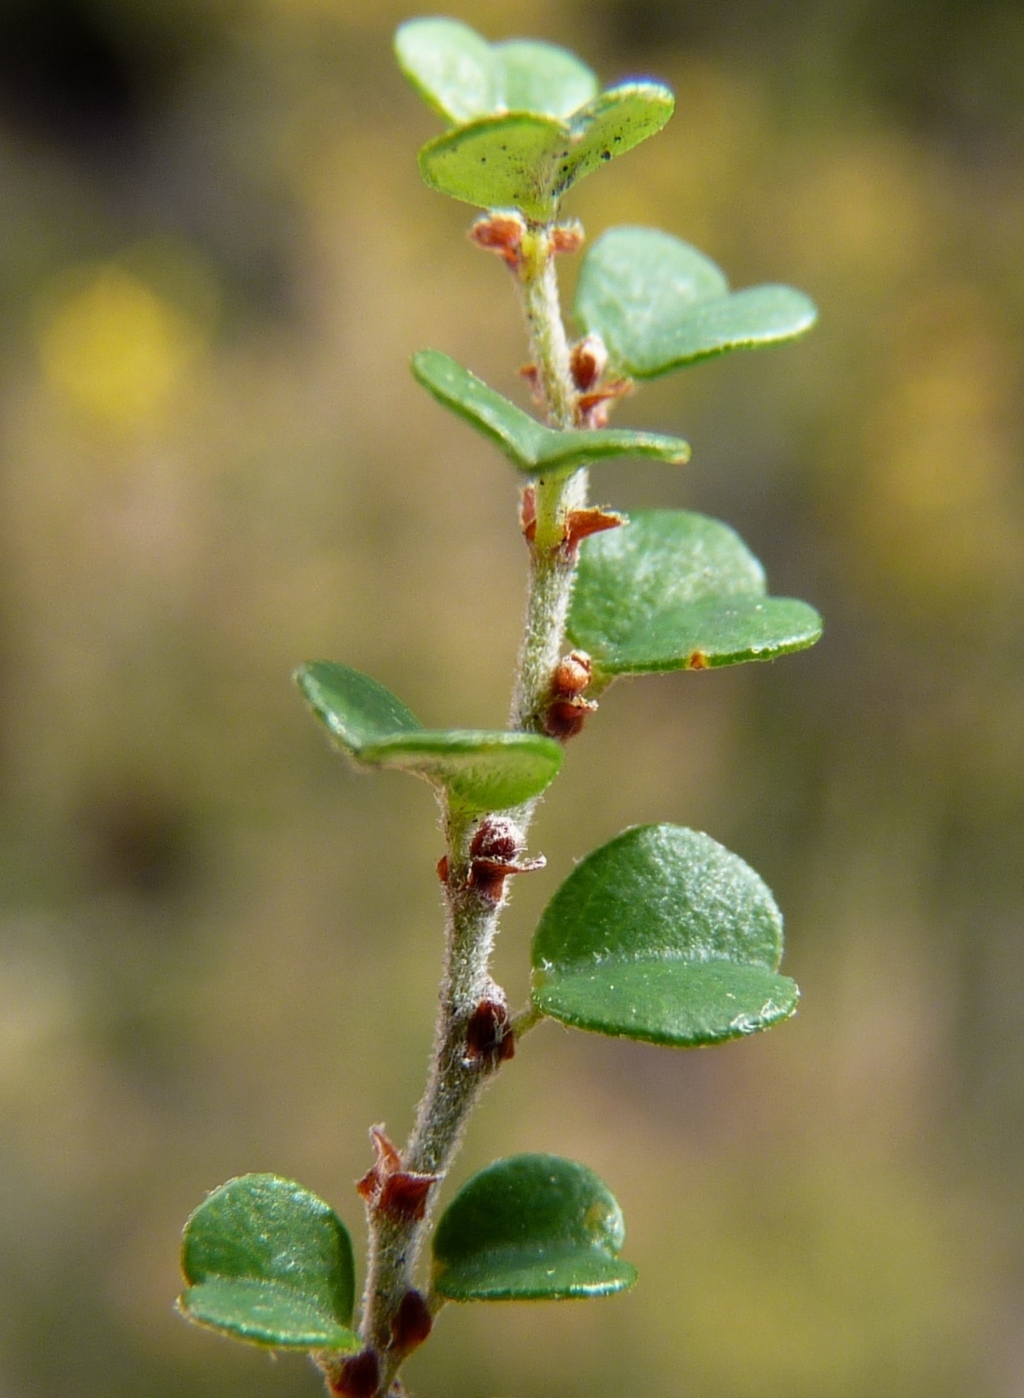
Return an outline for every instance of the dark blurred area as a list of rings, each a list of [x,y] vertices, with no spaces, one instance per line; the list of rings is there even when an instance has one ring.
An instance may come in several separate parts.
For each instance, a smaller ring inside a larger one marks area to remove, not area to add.
[[[414,153],[438,128],[393,68],[389,36],[409,11],[377,0],[5,0],[0,12],[0,864],[0,1398],[317,1394],[310,1366],[219,1342],[174,1318],[179,1226],[207,1190],[238,1172],[275,1169],[323,1193],[362,1236],[355,1180],[369,1164],[368,1125],[406,1132],[428,1055],[440,948],[435,817],[428,791],[398,777],[359,778],[327,750],[288,678],[301,660],[333,657],[377,675],[430,724],[502,724],[525,584],[512,475],[498,456],[428,401],[405,371],[412,351],[435,344],[519,400],[524,341],[507,275],[463,238],[472,214],[421,185]],[[540,1027],[473,1122],[457,1179],[499,1154],[547,1149],[589,1162],[621,1198],[642,1285],[627,1297],[584,1304],[450,1308],[409,1374],[415,1392],[463,1398],[689,1393],[694,1398],[1019,1398],[1024,1392],[1024,471],[1024,6],[1004,1],[758,0],[482,0],[450,10],[494,38],[530,34],[570,45],[610,81],[642,71],[673,84],[678,111],[665,133],[578,187],[570,204],[592,237],[616,221],[662,225],[715,257],[736,284],[786,280],[815,296],[822,322],[805,343],[712,363],[647,388],[623,407],[621,422],[683,433],[695,448],[686,471],[633,464],[595,471],[595,498],[612,506],[677,505],[723,516],[764,560],[776,594],[807,597],[827,618],[820,646],[779,663],[617,685],[577,743],[531,834],[550,868],[515,892],[498,956],[512,998],[524,997],[531,926],[572,861],[629,823],[670,819],[709,831],[761,871],[787,914],[787,966],[805,992],[796,1021],[754,1041],[683,1055]]]

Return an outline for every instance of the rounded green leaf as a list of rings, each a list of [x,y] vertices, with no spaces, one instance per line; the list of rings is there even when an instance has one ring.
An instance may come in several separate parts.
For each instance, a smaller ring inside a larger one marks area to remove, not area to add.
[[[423,147],[418,158],[423,179],[433,188],[452,197],[485,208],[516,207],[532,220],[544,223],[556,217],[559,199],[573,184],[605,162],[629,150],[661,128],[672,114],[674,99],[668,89],[654,83],[636,83],[611,89],[575,112],[567,122],[526,112],[482,117],[444,133]]]
[[[624,83],[607,90],[573,115],[570,123],[572,142],[567,160],[559,164],[554,188],[559,196],[579,180],[604,163],[627,152],[662,129],[674,112],[674,95],[665,85],[651,82]]]
[[[433,17],[410,20],[399,27],[395,35],[395,52],[400,68],[423,98],[442,116],[454,122],[463,122],[494,110],[494,82],[492,48],[486,40],[467,25],[448,18]]]
[[[511,40],[495,45],[494,50],[499,77],[496,110],[533,112],[565,120],[595,97],[599,89],[598,81],[592,70],[570,51],[548,43],[530,40]]]
[[[571,140],[569,128],[554,118],[520,113],[480,118],[466,125],[460,125],[429,142],[419,152],[419,168],[427,185],[460,201],[487,208],[516,207],[528,217],[541,223],[555,218],[557,204],[554,174],[559,157],[567,161]]]
[[[561,745],[543,735],[495,730],[427,730],[391,692],[367,675],[335,662],[318,661],[305,664],[296,673],[296,680],[312,710],[351,758],[361,765],[404,770],[447,789],[453,802],[469,811],[500,810],[519,804],[541,793],[558,772],[564,755]]]
[[[764,570],[736,533],[723,523],[692,512],[652,510],[633,512],[627,525],[587,539],[581,546],[579,568],[567,629],[572,643],[591,654],[597,686],[618,675],[721,666],[749,660],[770,659],[811,645],[821,636],[821,618],[811,606],[797,600],[767,598]]]
[[[368,675],[334,662],[319,661],[305,664],[296,671],[295,679],[314,712],[351,756],[359,760],[365,750],[404,733],[420,733],[423,725],[392,692]]]
[[[420,18],[401,24],[395,36],[395,50],[401,69],[428,103],[441,115],[458,124],[482,116],[508,112],[524,112],[566,118],[595,96],[598,83],[592,71],[569,51],[540,41],[508,41],[493,46],[467,25],[448,18]]]
[[[707,1044],[750,1034],[793,1014],[800,994],[794,982],[776,973],[782,950],[782,917],[767,886],[745,862],[705,835],[672,824],[631,828],[581,861],[550,902],[536,931],[533,947],[533,1004],[541,1013],[583,1029],[680,1047]]]
[[[234,1179],[213,1191],[188,1220],[183,1236],[182,1269],[188,1286],[177,1304],[187,1319],[244,1341],[276,1348],[355,1350],[362,1344],[350,1327],[355,1291],[353,1248],[346,1227],[328,1205],[296,1183],[270,1174],[252,1174]]]
[[[686,243],[660,230],[636,227],[611,228],[590,248],[581,268],[575,304],[577,318],[587,332],[600,334],[614,364],[635,378],[650,378],[730,350],[785,341],[806,332],[816,321],[816,308],[804,294],[785,286],[765,285],[730,294],[725,276],[712,262]]]
[[[557,775],[565,752],[555,740],[531,733],[471,730],[423,731],[416,734],[403,734],[363,750],[362,760],[370,764],[406,771],[447,789],[453,802],[468,811],[503,810],[538,796]]]
[[[636,1269],[617,1257],[625,1235],[621,1211],[615,1199],[595,1173],[581,1165],[552,1155],[526,1154],[498,1161],[472,1178],[463,1187],[442,1216],[433,1239],[433,1287],[438,1294],[450,1300],[564,1299],[605,1294],[630,1287],[636,1281]]]
[[[647,432],[605,429],[593,431],[552,429],[544,426],[445,354],[435,350],[423,350],[413,356],[412,371],[417,380],[442,404],[494,443],[522,472],[552,478],[570,473],[595,460],[634,456],[680,464],[690,459],[689,445],[680,439]]]

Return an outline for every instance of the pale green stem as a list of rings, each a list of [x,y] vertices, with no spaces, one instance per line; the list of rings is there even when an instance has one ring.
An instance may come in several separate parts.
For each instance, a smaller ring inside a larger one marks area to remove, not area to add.
[[[404,1170],[444,1177],[459,1146],[469,1114],[490,1073],[482,1061],[468,1062],[465,1053],[466,1022],[480,1001],[498,995],[488,969],[501,911],[468,886],[469,844],[476,823],[448,806],[443,814],[449,875],[443,886],[446,904],[446,949],[430,1078],[402,1159]],[[510,727],[518,730],[541,731],[546,695],[562,649],[575,565],[562,546],[567,511],[584,506],[588,489],[585,469],[569,477],[535,481],[537,528],[531,551],[531,574],[523,641],[518,663]],[[548,227],[528,229],[524,242],[520,282],[532,353],[550,424],[560,427],[576,426],[577,408]],[[429,1229],[429,1213],[421,1220],[392,1220],[371,1209],[369,1219],[370,1242],[361,1331],[364,1341],[378,1352],[381,1365],[378,1398],[386,1398],[402,1359],[388,1352],[392,1321],[406,1292],[414,1285],[417,1261]],[[524,834],[534,807],[532,801],[514,812]],[[328,1360],[323,1365],[329,1379],[339,1375],[342,1361]],[[538,1017],[527,1011],[517,1022],[523,1033]],[[431,1297],[432,1310],[440,1307],[437,1298]]]
[[[543,1019],[544,1015],[530,1004],[514,1016],[512,1020],[512,1028],[518,1042]]]

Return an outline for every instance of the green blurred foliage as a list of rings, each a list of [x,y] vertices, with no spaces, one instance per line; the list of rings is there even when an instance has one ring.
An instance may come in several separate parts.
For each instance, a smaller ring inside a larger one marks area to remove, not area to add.
[[[358,778],[328,752],[288,680],[303,659],[333,657],[378,676],[430,724],[502,723],[524,585],[513,475],[492,450],[433,406],[405,370],[414,349],[444,348],[521,403],[522,327],[503,268],[465,243],[466,214],[421,185],[414,152],[437,128],[392,67],[389,32],[408,10],[366,0],[9,0],[0,15],[0,395],[0,858],[5,888],[0,926],[0,1394],[315,1394],[316,1374],[194,1333],[173,1316],[179,1226],[207,1189],[244,1170],[296,1176],[362,1229],[352,1182],[368,1165],[367,1125],[405,1133],[428,1053],[440,941],[431,797],[399,777]],[[541,1027],[485,1101],[457,1174],[518,1150],[553,1151],[591,1164],[622,1201],[641,1286],[627,1297],[583,1304],[452,1308],[410,1371],[418,1390],[464,1397],[688,1392],[696,1398],[906,1398],[1019,1393],[1024,1279],[1019,1142],[1024,1125],[1024,859],[1024,421],[1024,11],[1008,0],[753,4],[753,0],[483,0],[450,8],[493,38],[526,33],[573,45],[608,80],[649,73],[676,88],[677,116],[662,135],[570,196],[592,238],[612,222],[655,223],[704,248],[738,285],[782,279],[814,295],[822,323],[805,344],[697,368],[625,404],[619,424],[680,433],[695,446],[692,465],[597,469],[598,500],[695,508],[729,519],[766,563],[774,593],[808,597],[827,617],[821,645],[777,664],[619,684],[576,744],[534,830],[550,870],[519,884],[500,951],[502,975],[521,998],[532,923],[571,862],[630,822],[675,821],[710,831],[761,871],[788,915],[788,968],[805,991],[798,1019],[762,1040],[682,1055]]]

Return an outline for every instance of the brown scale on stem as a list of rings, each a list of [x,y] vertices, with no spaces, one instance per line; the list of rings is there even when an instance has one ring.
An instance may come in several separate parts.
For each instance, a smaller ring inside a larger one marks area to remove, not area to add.
[[[536,510],[536,491],[534,486],[528,486],[523,490],[520,501],[519,517],[521,530],[528,544],[532,546],[535,538],[537,525]]]
[[[499,904],[504,893],[504,879],[510,875],[534,871],[543,867],[546,862],[543,855],[529,861],[521,858],[524,840],[521,830],[511,819],[501,816],[487,816],[474,833],[469,850],[470,859],[467,887],[488,903]]]
[[[574,254],[579,251],[585,240],[585,234],[582,224],[577,220],[572,220],[561,224],[556,224],[552,227],[550,237],[550,244],[552,251],[556,254]]]
[[[577,390],[576,413],[579,426],[585,429],[598,429],[607,426],[610,407],[615,400],[632,392],[634,383],[627,378],[614,378],[602,383],[608,366],[608,351],[599,335],[589,334],[570,348],[570,368],[574,384]]]
[[[578,734],[584,725],[587,715],[598,708],[597,701],[584,698],[583,692],[592,679],[592,664],[590,656],[582,651],[574,650],[560,661],[552,678],[547,705],[544,715],[544,731],[550,736],[563,741]]]
[[[370,1136],[375,1154],[375,1163],[371,1168],[356,1184],[357,1191],[369,1206],[375,1205],[384,1181],[391,1175],[401,1169],[401,1157],[397,1149],[386,1134],[383,1125],[370,1127]]]
[[[517,276],[522,275],[522,243],[528,227],[521,215],[514,211],[499,211],[482,216],[473,222],[468,232],[469,239],[484,250],[491,251],[500,256]],[[557,254],[569,254],[578,252],[584,241],[584,232],[581,224],[576,220],[556,225],[551,230],[551,250]]]
[[[610,407],[614,401],[633,392],[634,385],[631,380],[624,378],[609,381],[590,392],[581,394],[576,401],[581,428],[590,429],[601,429],[608,425]]]
[[[441,856],[436,866],[439,879],[453,893],[458,885],[474,892],[486,902],[497,905],[503,896],[505,878],[511,875],[535,871],[546,865],[544,855],[528,860],[522,858],[523,837],[519,827],[507,817],[493,815],[485,818],[477,829],[470,844],[468,868],[463,882],[454,878],[450,859],[447,854]]]
[[[431,1332],[433,1321],[427,1302],[418,1290],[410,1288],[403,1297],[390,1324],[391,1336],[390,1350],[404,1357],[424,1343]]]
[[[575,395],[574,414],[577,425],[586,430],[598,429],[608,426],[610,406],[616,400],[632,393],[634,389],[634,382],[627,378],[617,378],[601,384],[592,379],[586,369],[581,369],[582,383],[578,381],[574,371],[574,382],[580,391]],[[528,384],[533,402],[539,409],[545,409],[548,404],[538,370],[532,362],[519,367],[518,373]]]
[[[566,517],[566,523],[561,548],[570,557],[574,556],[582,540],[591,535],[618,527],[627,522],[624,515],[600,507],[570,510]]]
[[[499,212],[486,215],[474,221],[468,232],[468,239],[483,249],[494,252],[502,258],[517,277],[522,269],[521,247],[526,228],[525,220],[516,212]]]
[[[623,514],[600,507],[588,507],[580,509],[572,509],[566,514],[560,550],[572,560],[581,541],[590,535],[619,527],[628,521]],[[537,521],[536,514],[536,494],[534,486],[528,486],[522,492],[519,512],[520,528],[528,544],[532,546],[536,536]]]
[[[374,1398],[380,1384],[380,1361],[376,1350],[369,1348],[344,1361],[337,1376],[330,1382],[329,1391],[340,1398]]]
[[[599,383],[606,369],[608,361],[607,350],[601,338],[596,335],[588,335],[570,347],[570,368],[575,385],[582,393],[590,391]]]
[[[546,410],[547,402],[539,372],[535,364],[528,363],[519,367],[518,373],[528,384],[532,401],[536,407],[542,410]]]
[[[503,1001],[487,999],[480,1002],[469,1019],[466,1030],[466,1045],[465,1060],[468,1064],[479,1063],[484,1067],[492,1070],[515,1056],[515,1037],[508,1008]]]
[[[356,1189],[366,1203],[369,1211],[394,1220],[421,1220],[425,1215],[430,1191],[440,1177],[403,1170],[401,1155],[386,1134],[382,1126],[373,1126],[370,1133],[376,1156],[375,1165],[357,1182]]]
[[[428,1198],[431,1189],[440,1177],[401,1171],[391,1176],[384,1182],[377,1205],[378,1212],[394,1220],[420,1221],[425,1217]]]

